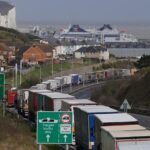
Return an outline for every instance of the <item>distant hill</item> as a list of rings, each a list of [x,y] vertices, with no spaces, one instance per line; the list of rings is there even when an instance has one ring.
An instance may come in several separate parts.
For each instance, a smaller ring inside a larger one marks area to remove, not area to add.
[[[133,108],[148,109],[150,108],[150,68],[145,68],[141,70],[137,73],[137,74],[129,79],[123,79],[115,81],[110,81],[103,86],[102,88],[95,90],[95,91],[92,95],[92,100],[93,100],[99,103],[107,105],[111,105],[119,107],[125,98],[127,99],[132,106]]]
[[[12,29],[8,28],[0,27],[0,42],[3,42],[9,45],[17,45],[15,46],[21,45],[28,44],[34,41],[36,41],[40,39],[39,37],[31,35],[32,34],[24,33],[20,33],[19,31]]]

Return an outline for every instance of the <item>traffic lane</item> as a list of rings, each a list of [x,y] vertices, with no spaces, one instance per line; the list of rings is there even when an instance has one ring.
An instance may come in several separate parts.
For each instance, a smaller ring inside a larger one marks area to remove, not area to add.
[[[132,116],[136,118],[139,122],[139,124],[145,127],[150,129],[150,116],[141,115],[137,114],[131,114]]]
[[[96,89],[100,87],[102,87],[100,86],[104,83],[100,83],[100,84],[93,85],[82,89],[79,91],[77,91],[74,93],[72,95],[79,99],[90,99],[92,94],[95,90]]]
[[[91,97],[91,93],[92,95],[93,90],[89,89],[87,89],[86,92],[84,91],[79,92],[76,94],[73,95],[78,99],[90,99]]]
[[[101,84],[85,88],[86,89],[81,89],[81,91],[78,91],[73,94],[71,94],[77,98],[82,99],[82,98],[86,99],[90,99],[91,97],[92,92],[97,88],[102,86],[104,83],[101,83]],[[139,124],[145,127],[150,129],[150,116],[141,115],[137,114],[131,114],[132,116],[136,118],[139,122]]]
[[[91,88],[90,89],[94,86],[98,84],[97,81],[93,81],[95,82],[87,83],[84,84],[82,83],[78,85],[73,85],[71,86],[69,85],[65,87],[62,87],[62,90],[61,89],[60,87],[57,91],[56,89],[56,92],[61,92],[62,91],[62,93],[68,93],[66,94],[73,93],[78,93],[79,90],[83,91],[85,89]]]

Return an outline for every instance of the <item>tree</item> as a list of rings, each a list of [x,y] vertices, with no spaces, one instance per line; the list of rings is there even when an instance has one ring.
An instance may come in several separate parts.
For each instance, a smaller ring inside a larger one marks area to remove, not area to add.
[[[144,55],[140,58],[141,59],[137,61],[136,66],[137,68],[141,68],[148,67],[150,66],[150,55]]]
[[[27,78],[21,85],[22,88],[30,88],[30,87],[35,85],[41,82],[40,81],[39,79],[34,77],[29,77],[31,78]]]

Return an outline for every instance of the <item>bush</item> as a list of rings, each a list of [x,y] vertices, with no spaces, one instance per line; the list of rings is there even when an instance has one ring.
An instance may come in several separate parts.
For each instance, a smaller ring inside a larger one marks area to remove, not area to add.
[[[149,67],[150,65],[150,55],[143,55],[139,61],[137,62],[136,67],[139,68]]]
[[[30,87],[35,85],[39,83],[41,81],[39,79],[34,77],[29,77],[31,78],[27,78],[21,85],[22,88],[30,88]]]

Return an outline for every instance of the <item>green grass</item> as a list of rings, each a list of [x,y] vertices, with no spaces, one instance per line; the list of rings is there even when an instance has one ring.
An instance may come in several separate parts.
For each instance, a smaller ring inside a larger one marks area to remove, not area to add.
[[[124,68],[122,69],[134,68],[135,66],[134,67],[134,62],[125,60],[121,61],[119,61],[110,63],[109,61],[109,63],[105,63],[100,66],[99,66],[95,68],[93,68],[94,71],[103,70],[103,69],[116,68]]]
[[[36,143],[36,133],[34,132],[32,132],[31,127],[23,120],[21,118],[19,119],[15,116],[11,115],[13,114],[6,113],[6,115],[4,118],[2,115],[2,108],[0,105],[0,149],[5,150],[36,150],[38,149],[38,145]],[[43,150],[62,150],[62,148],[56,145],[44,145],[42,146]]]
[[[46,64],[48,65],[42,65],[41,68],[41,77],[43,78],[50,77],[52,74],[52,65],[50,64]],[[35,67],[35,69],[34,69],[28,73],[24,75],[23,76],[23,80],[31,77],[40,78],[40,68]],[[55,74],[61,71],[61,64],[54,64],[53,69],[53,74]],[[72,65],[69,64],[71,63],[65,62],[67,63],[63,63],[62,66],[62,71],[65,71],[71,69]],[[76,68],[81,67],[81,64],[73,64],[73,68]]]
[[[150,68],[145,68],[141,70],[137,73],[137,74],[129,79],[123,79],[115,81],[110,81],[106,83],[103,87],[94,91],[92,95],[92,99],[97,102],[102,104],[109,105],[114,105],[118,107],[119,107],[125,98],[127,99],[132,106],[133,109],[147,109],[147,111],[150,107],[150,84]]]
[[[42,79],[50,77],[52,74],[52,64],[45,64],[38,67],[36,67],[32,69],[32,70],[27,73],[23,75],[22,76],[22,83],[23,83],[22,87],[24,88],[28,88],[28,86],[26,86],[26,83],[32,81],[33,83],[33,85],[40,82],[40,69],[41,67],[41,77]],[[70,69],[70,72],[72,68],[75,69],[90,65],[91,65],[91,63],[83,62],[85,63],[69,62],[63,62],[62,65],[62,71],[69,71]],[[61,72],[61,64],[54,64],[53,69],[53,75],[55,75],[57,73]],[[6,83],[12,85],[12,79],[9,75],[8,79],[6,76]],[[19,72],[18,74],[18,85],[19,83]],[[93,62],[92,64],[94,64]]]
[[[14,45],[16,45],[17,46],[31,43],[35,40],[39,39],[38,37],[28,34],[20,33],[19,31],[12,29],[8,28],[0,27],[0,42],[8,43]]]

